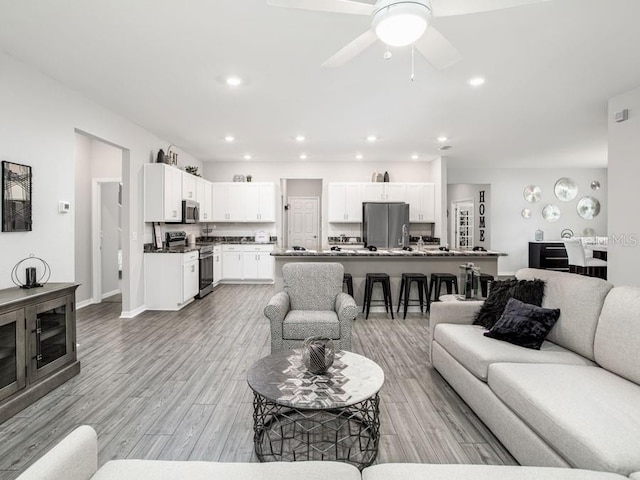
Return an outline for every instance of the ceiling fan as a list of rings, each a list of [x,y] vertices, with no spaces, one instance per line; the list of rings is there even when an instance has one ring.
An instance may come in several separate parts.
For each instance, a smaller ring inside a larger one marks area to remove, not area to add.
[[[444,69],[458,62],[462,58],[457,48],[430,24],[433,17],[450,16],[497,10],[550,0],[377,0],[375,4],[364,3],[352,0],[266,0],[269,6],[361,15],[368,15],[372,17],[372,27],[345,46],[321,65],[325,67],[340,67],[359,54],[379,39],[389,46],[404,46],[412,44],[436,69]]]

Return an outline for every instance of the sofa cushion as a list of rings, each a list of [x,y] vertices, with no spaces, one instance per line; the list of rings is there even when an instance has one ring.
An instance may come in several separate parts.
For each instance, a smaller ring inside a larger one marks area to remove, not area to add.
[[[491,284],[491,288],[488,296],[474,320],[474,324],[483,326],[489,329],[499,320],[504,311],[509,299],[514,298],[533,305],[541,306],[544,294],[544,282],[539,280],[525,280],[509,279],[502,281],[496,281]]]
[[[545,281],[545,293],[542,306],[546,308],[558,308],[562,311],[559,318],[546,339],[560,345],[593,360],[594,356],[593,348],[596,328],[605,298],[614,285],[602,279],[561,272],[526,268],[519,270],[516,274],[516,278],[528,280],[537,278]]]
[[[225,480],[229,479],[238,480],[297,480],[301,479],[312,480],[322,480],[329,478],[351,480],[357,480],[361,478],[360,473],[357,468],[349,464],[336,462],[284,462],[262,463],[227,463],[192,461],[125,460],[114,460],[106,463],[94,476],[91,480],[139,480],[143,479],[164,480]]]
[[[626,477],[611,473],[574,469],[560,468],[513,466],[479,465],[454,465],[397,463],[374,465],[363,470],[362,476],[363,480],[504,480],[624,480]]]
[[[489,368],[488,383],[493,392],[516,414],[571,465],[575,467],[619,473],[625,476],[640,469],[640,386],[599,367],[544,364],[492,364]]]
[[[289,294],[291,310],[335,310],[335,298],[342,290],[344,267],[339,263],[287,263],[282,268],[284,290]]]
[[[434,333],[434,339],[453,357],[475,376],[486,382],[488,373],[488,368],[492,363],[501,362],[528,363],[560,363],[580,365],[595,365],[591,361],[571,351],[547,341],[542,343],[540,350],[528,349],[484,336],[485,329],[479,326],[471,325],[447,324],[437,324]]]
[[[283,339],[303,340],[311,336],[324,336],[333,339],[340,339],[340,328],[337,313],[333,311],[326,311],[295,310],[288,312],[283,323]]]
[[[551,329],[558,319],[560,313],[560,309],[549,309],[522,302],[514,298],[510,298],[501,317],[493,326],[490,330],[484,333],[485,336],[504,341],[527,348],[539,350],[544,340]]]
[[[610,292],[605,301],[596,332],[594,348],[596,361],[603,367],[636,383],[640,383],[640,356],[639,352],[640,338],[640,288],[634,287],[616,287]]]

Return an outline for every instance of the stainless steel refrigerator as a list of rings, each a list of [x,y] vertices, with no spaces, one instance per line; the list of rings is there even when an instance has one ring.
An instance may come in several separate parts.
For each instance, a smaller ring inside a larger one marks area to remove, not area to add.
[[[363,240],[366,246],[372,245],[378,248],[400,248],[404,246],[409,246],[409,204],[397,202],[391,203],[381,203],[365,202],[363,205]]]

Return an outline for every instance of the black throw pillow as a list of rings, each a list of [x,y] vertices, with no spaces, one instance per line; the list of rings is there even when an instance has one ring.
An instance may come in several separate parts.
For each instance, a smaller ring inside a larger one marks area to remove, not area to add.
[[[490,330],[484,333],[485,336],[504,341],[527,348],[539,350],[544,340],[558,319],[560,314],[560,309],[549,309],[529,304],[513,298],[510,298],[506,306],[503,315]]]
[[[508,280],[491,282],[489,294],[475,318],[473,324],[482,326],[490,330],[501,316],[509,299],[514,298],[523,302],[538,306],[542,305],[545,284],[543,280],[524,280],[510,279]]]

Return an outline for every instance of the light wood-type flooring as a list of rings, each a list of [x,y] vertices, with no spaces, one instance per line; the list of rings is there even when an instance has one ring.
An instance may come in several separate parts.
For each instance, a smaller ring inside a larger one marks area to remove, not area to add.
[[[74,428],[83,424],[90,424],[98,431],[100,464],[115,458],[130,458],[256,462],[252,440],[252,394],[246,382],[246,371],[253,362],[270,353],[269,326],[261,311],[275,291],[272,285],[222,285],[202,300],[196,301],[179,312],[146,312],[133,319],[119,319],[120,304],[108,302],[84,308],[78,312],[78,352],[82,367],[81,373],[34,404],[0,425],[0,479],[12,479]],[[405,320],[392,320],[383,313],[372,313],[366,321],[360,313],[354,325],[353,350],[376,361],[385,371],[385,383],[381,392],[381,442],[377,462],[467,463],[516,464],[514,460],[469,408],[430,365],[428,358],[428,317],[422,314],[410,313]]]

